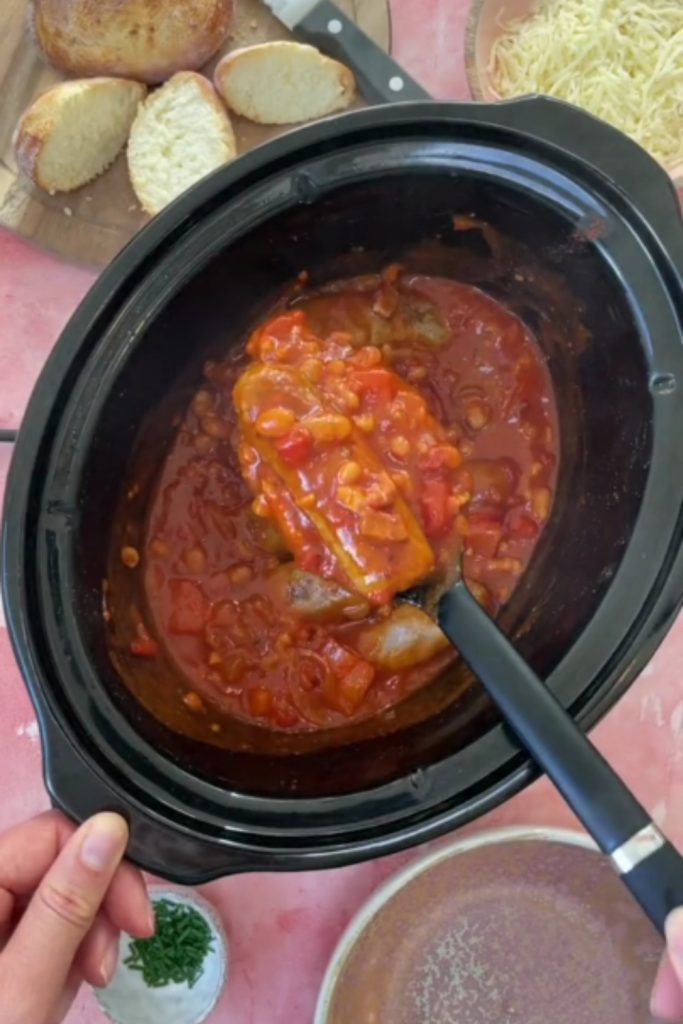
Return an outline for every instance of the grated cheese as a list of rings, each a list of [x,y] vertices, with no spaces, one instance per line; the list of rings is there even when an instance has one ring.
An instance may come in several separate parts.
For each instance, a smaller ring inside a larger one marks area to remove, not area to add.
[[[669,166],[683,159],[683,0],[540,0],[532,16],[509,23],[493,46],[489,68],[495,90],[503,98],[532,93],[544,93],[580,106],[630,135],[661,162]]]

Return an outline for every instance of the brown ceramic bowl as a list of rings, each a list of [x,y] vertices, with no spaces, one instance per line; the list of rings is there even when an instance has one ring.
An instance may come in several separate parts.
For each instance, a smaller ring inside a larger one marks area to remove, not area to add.
[[[412,863],[378,890],[350,924],[333,957],[322,986],[314,1024],[512,1024],[647,1024],[651,1019],[648,1009],[649,996],[663,942],[592,842],[580,833],[557,829],[509,828],[482,833],[441,847]]]
[[[467,22],[465,52],[467,78],[472,96],[475,100],[487,102],[498,101],[503,98],[493,85],[491,58],[494,42],[512,22],[528,17],[536,8],[538,0],[473,0]],[[664,166],[674,183],[683,207],[683,160]]]

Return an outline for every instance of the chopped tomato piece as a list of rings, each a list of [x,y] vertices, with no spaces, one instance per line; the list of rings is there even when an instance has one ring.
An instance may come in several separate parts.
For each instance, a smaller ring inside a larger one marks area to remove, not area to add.
[[[465,490],[471,490],[474,501],[490,504],[507,504],[513,494],[519,479],[519,469],[511,459],[505,458],[498,459],[472,459],[458,471],[458,479],[467,480]]]
[[[373,667],[363,662],[357,665],[348,675],[338,682],[337,693],[338,706],[343,713],[350,716],[357,710],[368,692],[373,679],[374,672]]]
[[[449,529],[453,520],[453,514],[449,507],[450,492],[447,484],[440,480],[432,480],[424,482],[420,498],[420,504],[424,529],[428,536],[432,537],[443,536]]]
[[[154,657],[158,652],[158,646],[155,640],[148,636],[139,636],[131,641],[130,646],[131,653],[140,657]]]
[[[460,465],[462,461],[462,457],[459,451],[452,445],[443,443],[435,445],[426,452],[422,457],[420,461],[421,467],[427,470],[452,469],[457,469]]]
[[[369,370],[355,371],[350,378],[356,382],[362,395],[368,404],[373,406],[389,404],[396,396],[398,392],[399,380],[393,372],[384,368],[374,368]]]
[[[275,447],[283,461],[294,467],[301,467],[307,462],[313,452],[313,438],[311,434],[304,426],[296,425],[286,435],[275,442]]]
[[[323,647],[322,655],[330,670],[324,686],[325,698],[329,705],[347,715],[353,714],[363,700],[374,678],[375,670],[371,664],[330,638]]]
[[[472,512],[468,517],[468,528],[467,545],[476,554],[488,558],[494,558],[503,535],[503,525],[500,519],[488,513]]]
[[[539,533],[539,526],[530,516],[524,515],[520,515],[515,521],[511,529],[511,533],[513,537],[521,539],[533,539],[537,537]]]
[[[174,579],[169,582],[173,607],[169,622],[169,628],[172,633],[180,635],[186,634],[191,635],[202,633],[204,629],[209,609],[209,605],[202,591],[197,584],[190,580],[180,579]]]
[[[274,697],[270,715],[273,721],[282,728],[290,728],[298,722],[299,716],[296,709],[289,702],[286,696],[282,694],[279,694]]]

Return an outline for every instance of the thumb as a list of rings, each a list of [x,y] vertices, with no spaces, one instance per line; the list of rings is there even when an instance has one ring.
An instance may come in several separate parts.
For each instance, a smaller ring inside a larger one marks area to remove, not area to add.
[[[0,989],[3,1005],[11,1008],[10,1024],[44,1024],[64,987],[77,950],[91,926],[124,854],[128,839],[128,829],[124,820],[116,814],[104,813],[91,818],[70,838],[42,880],[9,942],[0,956]]]
[[[668,953],[679,981],[683,986],[683,908],[678,908],[670,913],[666,920],[665,927]]]

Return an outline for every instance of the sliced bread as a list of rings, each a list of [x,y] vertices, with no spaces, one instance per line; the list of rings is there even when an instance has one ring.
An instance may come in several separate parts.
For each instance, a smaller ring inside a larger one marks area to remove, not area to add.
[[[236,157],[236,143],[230,119],[210,82],[200,74],[193,72],[179,72],[150,96],[141,107],[131,130],[128,148],[129,173],[134,190],[143,208],[153,215],[206,175]]]
[[[102,173],[114,160],[125,144],[139,105],[146,95],[146,87],[137,82],[119,78],[102,78],[61,82],[40,95],[22,116],[15,133],[15,152],[20,169],[40,187],[52,193],[77,189]]]
[[[316,119],[349,106],[355,95],[355,78],[346,66],[322,54],[312,46],[288,41],[275,41],[236,50],[225,56],[219,63],[215,72],[215,85],[228,106],[237,113],[255,122],[266,124],[287,124]]]

